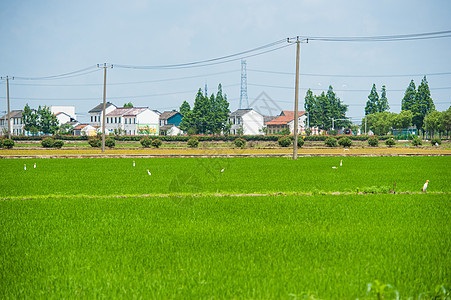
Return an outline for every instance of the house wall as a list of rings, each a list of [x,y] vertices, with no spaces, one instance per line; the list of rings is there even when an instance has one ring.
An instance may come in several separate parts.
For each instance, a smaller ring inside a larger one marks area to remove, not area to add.
[[[61,113],[56,116],[58,121],[58,125],[60,126],[65,123],[68,122],[70,122],[71,119],[70,116],[69,116],[64,113]]]
[[[137,122],[136,126],[137,134],[149,135],[159,135],[159,115],[155,112],[149,109],[146,109],[146,110],[137,115]]]
[[[305,128],[305,122],[307,118],[306,115],[301,115],[303,116],[298,117],[298,134],[302,133],[302,132]],[[294,134],[294,120],[288,122],[288,126],[291,134]]]
[[[18,135],[25,134],[25,132],[23,128],[24,126],[23,122],[21,117],[19,118],[10,118],[10,125],[11,135]],[[5,133],[8,131],[8,123],[6,117],[4,120],[3,117],[0,121],[0,134]]]
[[[103,113],[102,111],[94,113],[89,113],[90,116],[89,123],[92,126],[101,126],[102,119]],[[111,105],[105,109],[106,113],[107,114],[111,112],[117,108],[113,105]]]
[[[260,114],[257,112],[253,110],[251,110],[242,116],[243,128],[243,134],[246,135],[261,135],[265,134],[260,131],[264,125],[264,117]]]

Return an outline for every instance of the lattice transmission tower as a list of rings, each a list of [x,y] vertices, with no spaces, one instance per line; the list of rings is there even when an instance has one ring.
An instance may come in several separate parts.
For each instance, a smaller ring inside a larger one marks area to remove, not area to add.
[[[245,106],[245,108],[249,108],[248,94],[247,91],[247,77],[246,64],[246,60],[241,60],[241,88],[240,99],[239,108],[242,109],[243,107],[244,104]]]

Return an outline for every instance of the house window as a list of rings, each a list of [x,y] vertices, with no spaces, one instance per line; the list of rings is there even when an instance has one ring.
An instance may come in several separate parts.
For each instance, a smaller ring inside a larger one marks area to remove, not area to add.
[[[127,124],[127,118],[124,118],[124,124]]]
[[[119,123],[121,123],[121,117],[119,117]]]
[[[109,122],[109,117],[106,118],[107,122],[108,124]]]
[[[136,124],[136,118],[133,118],[133,123]]]
[[[117,123],[117,117],[114,118],[114,123]]]

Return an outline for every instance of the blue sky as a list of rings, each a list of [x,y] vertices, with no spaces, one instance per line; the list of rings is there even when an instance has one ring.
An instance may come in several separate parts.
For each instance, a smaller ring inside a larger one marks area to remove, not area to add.
[[[118,1],[25,1],[0,1],[0,76],[39,77],[66,73],[104,62],[119,65],[158,65],[184,63],[229,55],[293,36],[369,36],[419,33],[451,30],[451,1],[359,1],[355,0],[341,1],[311,0],[289,1],[174,1],[150,1],[140,0]],[[328,42],[312,41],[301,46],[301,74],[315,74],[323,76],[301,75],[300,106],[302,108],[306,89],[311,87],[316,95],[332,85],[343,102],[349,105],[348,116],[358,121],[364,114],[364,107],[373,83],[379,88],[386,84],[389,103],[392,112],[399,112],[402,96],[412,78],[418,87],[423,74],[451,72],[451,38],[390,42]],[[107,70],[107,99],[119,106],[130,101],[136,106],[145,106],[162,111],[178,108],[184,100],[193,103],[197,90],[207,84],[209,93],[216,92],[219,82],[228,96],[231,111],[238,109],[240,94],[240,61],[199,68],[171,70],[143,70],[116,68]],[[102,101],[103,79],[102,69],[89,74],[57,80],[13,80],[10,85],[11,109],[22,109],[27,102],[32,108],[41,105],[74,105],[81,121],[87,121],[87,111]],[[294,97],[295,45],[247,59],[248,102],[253,103],[263,91],[273,100],[275,109],[293,110]],[[432,96],[438,110],[446,110],[451,104],[451,74],[427,76]],[[0,112],[6,111],[6,86],[4,80],[0,85]],[[372,77],[367,75],[409,75],[398,77]],[[327,75],[361,75],[364,77],[340,77]],[[280,74],[265,71],[288,73]]]

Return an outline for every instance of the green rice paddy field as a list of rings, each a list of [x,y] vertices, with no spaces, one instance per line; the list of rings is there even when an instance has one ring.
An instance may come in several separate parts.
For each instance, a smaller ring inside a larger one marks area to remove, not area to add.
[[[378,283],[391,285],[378,295],[390,300],[398,294],[401,299],[432,299],[438,285],[438,295],[449,294],[451,283],[451,173],[449,157],[308,157],[294,161],[283,158],[214,158],[26,159],[0,159],[0,298],[184,298],[331,299],[364,299],[377,298]],[[427,194],[419,193],[426,179],[430,180]],[[395,183],[396,194],[389,194]],[[279,193],[283,195],[249,195]]]

